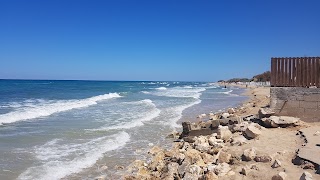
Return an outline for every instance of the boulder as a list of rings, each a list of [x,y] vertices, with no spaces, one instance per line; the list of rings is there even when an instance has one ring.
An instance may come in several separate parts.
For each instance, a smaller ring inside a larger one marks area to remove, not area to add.
[[[183,177],[186,172],[188,166],[189,167],[191,165],[189,161],[183,161],[182,163],[178,168],[178,172],[180,177]]]
[[[244,132],[247,128],[249,125],[249,123],[247,122],[242,122],[238,124],[233,124],[231,127],[231,131],[234,132]]]
[[[218,177],[214,172],[210,171],[205,174],[203,179],[208,180],[218,180]]]
[[[263,133],[258,129],[258,128],[253,125],[249,125],[245,131],[244,134],[245,132],[246,137],[250,138],[248,139],[253,139],[257,137],[261,134]]]
[[[280,172],[279,174],[273,176],[272,179],[273,180],[285,180],[287,176],[288,175],[284,172]]]
[[[220,119],[226,119],[230,117],[230,114],[228,113],[222,113]]]
[[[194,174],[192,174],[188,172],[186,172],[183,178],[183,180],[195,180],[199,179],[199,176]]]
[[[210,115],[212,114],[209,115],[209,120],[218,120],[219,118],[219,116],[215,114]]]
[[[191,165],[192,164],[196,164],[201,166],[205,166],[205,164],[200,154],[201,154],[200,152],[194,149],[187,149],[187,151],[185,153],[185,161],[189,161]]]
[[[260,155],[258,156],[257,156],[253,159],[257,162],[271,162],[272,161],[272,157],[269,155]]]
[[[286,116],[271,116],[269,119],[271,126],[272,127],[283,127],[294,126],[298,123],[300,119],[298,118]]]
[[[202,153],[200,154],[205,164],[212,164],[214,162],[215,158],[214,156],[207,153]]]
[[[243,155],[242,156],[244,161],[249,161],[253,160],[256,156],[256,149],[255,148],[252,148],[244,150]]]
[[[225,176],[231,169],[229,165],[230,164],[225,163],[221,163],[217,165],[214,170],[217,175],[221,177],[221,176]]]
[[[259,116],[260,119],[264,118],[268,118],[276,113],[271,109],[269,108],[260,108],[258,112]]]
[[[232,133],[227,126],[219,126],[218,129],[217,135],[218,134],[217,138],[220,139],[224,140],[225,142],[229,140],[231,138],[232,134]]]
[[[305,171],[305,173],[304,171],[300,178],[300,180],[313,180],[313,179],[312,175],[308,172]]]
[[[222,151],[219,153],[218,162],[219,163],[229,163],[231,159],[231,154],[227,153],[227,152]]]
[[[190,173],[198,176],[202,174],[202,170],[200,166],[196,165],[190,165],[188,171]]]
[[[247,144],[247,140],[244,136],[240,135],[241,136],[233,137],[231,140],[231,145],[234,146],[240,146],[244,144]]]
[[[277,159],[275,159],[275,160],[271,167],[274,168],[282,167],[281,166],[281,162]]]
[[[249,172],[249,169],[245,167],[242,168],[240,173],[245,176],[247,176]]]
[[[234,108],[229,108],[227,112],[230,114],[234,114],[236,112]]]
[[[162,151],[163,153],[163,148],[162,150],[159,146],[155,146],[151,148],[148,152],[148,153],[152,155],[156,155],[157,153]]]

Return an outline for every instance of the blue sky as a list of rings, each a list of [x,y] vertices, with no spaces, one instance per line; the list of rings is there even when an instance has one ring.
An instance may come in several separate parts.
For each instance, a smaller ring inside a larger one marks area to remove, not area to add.
[[[80,79],[103,80],[172,80],[195,81],[214,81],[236,77],[251,77],[256,74],[270,69],[270,57],[303,56],[319,56],[320,48],[320,1],[316,0],[233,0],[148,0],[144,1],[122,0],[53,0],[49,1],[19,0],[0,0],[0,78],[37,79]]]

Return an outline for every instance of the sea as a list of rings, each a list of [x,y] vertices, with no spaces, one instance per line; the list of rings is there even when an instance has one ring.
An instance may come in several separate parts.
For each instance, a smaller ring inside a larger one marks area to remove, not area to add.
[[[165,137],[173,131],[181,131],[181,121],[200,121],[196,118],[199,114],[222,111],[229,107],[235,107],[248,98],[242,95],[245,90],[234,87],[224,88],[215,83],[197,82],[152,81],[92,81],[46,80],[0,80],[0,180],[7,180],[15,179],[28,180],[42,179],[46,180],[67,179],[92,179],[103,174],[110,179],[118,179],[121,174],[121,169],[136,159],[147,159],[146,153],[152,146],[157,145],[164,147],[170,147],[172,140]]]

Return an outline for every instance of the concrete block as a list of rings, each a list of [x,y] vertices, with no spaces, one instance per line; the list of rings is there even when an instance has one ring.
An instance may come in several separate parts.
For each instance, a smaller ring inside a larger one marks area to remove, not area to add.
[[[315,94],[305,95],[304,97],[304,101],[320,101],[320,91],[319,94]]]
[[[318,108],[318,103],[316,102],[304,101],[300,101],[300,106],[301,108],[316,109]]]
[[[305,113],[305,109],[303,108],[285,108],[280,112],[276,114],[278,115],[289,116],[298,117],[304,114]]]

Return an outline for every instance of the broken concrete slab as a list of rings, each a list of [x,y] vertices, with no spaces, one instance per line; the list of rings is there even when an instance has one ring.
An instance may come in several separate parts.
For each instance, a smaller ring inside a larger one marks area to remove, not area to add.
[[[299,149],[297,156],[301,158],[309,161],[314,163],[318,165],[320,165],[320,146],[317,146],[320,144],[320,140],[319,136],[315,136],[314,133],[320,130],[320,127],[318,126],[315,126],[306,128],[300,130],[302,136],[304,136],[306,140],[306,145]]]
[[[260,108],[258,112],[259,116],[260,119],[265,118],[269,118],[269,117],[274,115],[276,113],[270,108]]]

